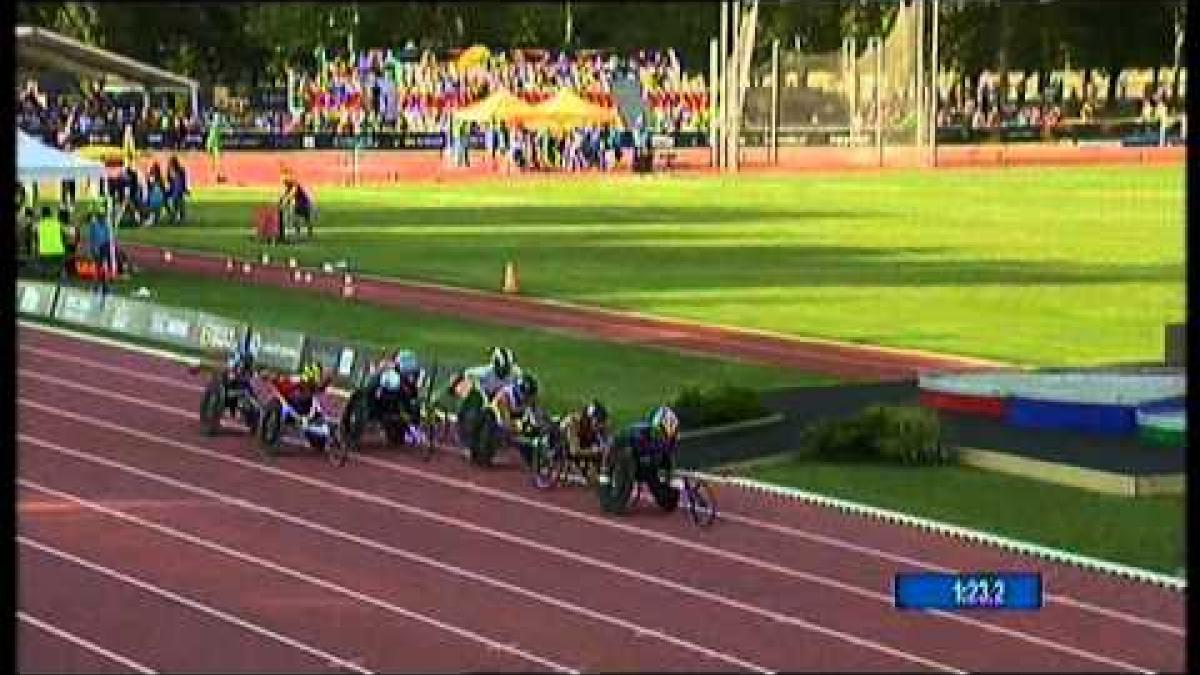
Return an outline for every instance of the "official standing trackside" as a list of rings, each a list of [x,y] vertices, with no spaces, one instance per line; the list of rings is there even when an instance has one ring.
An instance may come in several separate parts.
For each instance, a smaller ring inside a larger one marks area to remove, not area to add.
[[[50,207],[43,207],[41,217],[37,229],[37,241],[39,260],[44,273],[62,278],[65,273],[65,246],[62,226]]]

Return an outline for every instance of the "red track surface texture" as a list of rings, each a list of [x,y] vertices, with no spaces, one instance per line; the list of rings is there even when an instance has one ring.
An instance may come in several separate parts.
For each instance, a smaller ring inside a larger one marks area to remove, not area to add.
[[[722,518],[707,532],[645,506],[624,518],[602,517],[592,494],[573,488],[539,493],[515,467],[480,471],[448,451],[426,463],[400,452],[370,446],[339,470],[302,447],[265,464],[241,429],[203,438],[194,417],[201,385],[177,362],[22,327],[19,334],[19,616],[18,649],[20,672],[197,671],[219,672],[578,671],[1168,671],[1184,669],[1184,594],[1044,562],[927,533],[733,488],[721,490]],[[1040,613],[947,615],[899,612],[891,606],[891,583],[896,572],[947,569],[1041,570],[1049,598]]]
[[[405,308],[502,324],[563,330],[596,339],[651,345],[680,351],[729,358],[858,380],[911,379],[924,370],[948,371],[980,368],[986,361],[960,357],[882,349],[871,346],[792,338],[551,302],[455,288],[411,283],[396,279],[356,278],[354,282],[356,300],[386,307]],[[226,257],[173,251],[171,262],[165,262],[161,248],[139,245],[125,246],[137,264],[146,268],[169,269],[221,278],[235,275],[239,281],[334,295],[342,294],[344,274],[326,274],[314,269],[312,284],[294,282],[293,272],[277,261],[272,265],[253,264],[251,274],[243,274],[239,263],[232,275],[225,270]]]

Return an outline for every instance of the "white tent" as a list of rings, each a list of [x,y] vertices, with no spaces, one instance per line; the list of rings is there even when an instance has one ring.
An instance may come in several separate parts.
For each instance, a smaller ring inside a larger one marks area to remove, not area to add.
[[[75,155],[55,149],[42,143],[33,137],[18,129],[17,158],[17,179],[23,182],[40,182],[57,181],[65,179],[92,179],[98,181],[106,175],[105,167],[100,163],[81,158]]]

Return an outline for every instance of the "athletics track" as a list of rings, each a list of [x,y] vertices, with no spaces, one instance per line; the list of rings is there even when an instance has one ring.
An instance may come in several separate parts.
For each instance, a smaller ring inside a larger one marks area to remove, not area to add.
[[[203,384],[178,361],[22,326],[18,333],[18,667],[20,672],[117,672],[648,671],[1181,671],[1184,667],[1184,593],[975,545],[956,539],[730,486],[718,488],[723,517],[708,531],[697,530],[681,516],[643,507],[624,518],[602,517],[593,495],[577,488],[538,492],[512,464],[481,471],[447,449],[426,463],[401,452],[369,447],[339,470],[303,448],[264,464],[240,429],[210,439],[199,434],[195,412]],[[894,573],[949,569],[1041,570],[1048,604],[1038,613],[913,614],[893,610],[890,593]]]

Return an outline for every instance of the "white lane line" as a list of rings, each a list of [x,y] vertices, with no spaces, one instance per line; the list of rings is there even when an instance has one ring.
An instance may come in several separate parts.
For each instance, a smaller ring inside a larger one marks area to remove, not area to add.
[[[379,599],[326,580],[220,544],[86,499],[71,493],[48,487],[27,479],[19,478],[18,484],[77,504],[123,521],[135,524],[154,531],[287,576],[434,627],[559,672],[575,674],[579,671],[479,634]],[[193,601],[101,566],[64,554],[68,559],[142,587],[148,587],[165,596],[191,606]],[[365,673],[371,673],[353,661],[305,647],[300,643],[260,628],[262,632],[294,646],[305,648],[309,653],[322,655],[331,662]],[[26,536],[17,538],[26,544]],[[44,545],[32,543],[40,548]],[[230,618],[240,622],[235,616]]]
[[[419,477],[442,484],[557,513],[564,516],[619,530],[731,561],[832,588],[872,600],[891,607],[895,602],[891,595],[847,583],[822,575],[787,567],[742,554],[700,544],[657,531],[639,528],[562,507],[533,500],[501,490],[435,474],[371,457],[359,455],[360,462]],[[1152,672],[1146,668],[1019,630],[977,619],[970,616],[937,610],[927,612],[942,619],[974,627],[987,632],[1012,638],[1083,659],[1136,672]],[[135,398],[24,369],[21,373],[100,396],[142,405],[176,416],[191,418],[191,413],[172,406],[140,401]],[[224,460],[244,462],[245,460],[216,455]]]
[[[48,405],[20,396],[19,403],[51,414],[149,441],[153,443],[175,447],[190,453],[223,461],[406,513],[422,518],[536,550],[541,552],[713,602],[776,622],[795,626],[927,667],[948,672],[964,672],[957,668],[868,639],[853,635],[796,617],[732,599],[718,594],[627,568],[572,551],[557,548],[503,531],[486,528],[471,522],[395,501],[388,498],[229,455],[140,430],[64,410],[61,406]],[[117,400],[137,401],[131,397],[113,394],[94,388],[68,382],[67,386]],[[182,411],[170,409],[174,414],[185,415]]]
[[[878,558],[926,569],[941,571],[954,571],[934,563],[915,559],[797,528],[769,523],[726,511],[722,511],[722,517],[748,524],[850,551],[874,558]],[[1098,605],[1061,594],[1047,593],[1046,598],[1050,603],[1057,603],[1117,620],[1157,630],[1181,637],[1187,636],[1184,628],[1119,610]],[[144,377],[141,373],[94,360],[86,359],[51,350],[22,346],[21,349],[37,349],[39,354],[137,378]],[[184,361],[184,357],[168,352],[110,341],[104,341],[112,346],[142,353],[167,360]],[[191,391],[199,391],[204,389],[196,384],[154,376],[145,376],[148,380]],[[560,507],[526,500],[524,505],[555,509]],[[608,521],[592,519],[590,524],[600,524],[611,527],[617,525]],[[411,475],[418,475],[428,479],[429,475],[419,471],[406,470]],[[79,335],[68,331],[58,331],[70,338]],[[381,461],[363,457],[369,464]],[[385,466],[393,467],[392,463],[384,461]],[[519,500],[525,499],[514,495]]]
[[[362,673],[368,674],[374,672],[360,666],[352,661],[321,650],[242,618],[215,608],[138,578],[77,556],[24,535],[17,535],[18,542],[45,553],[131,585],[158,596],[198,611],[321,659],[327,662]],[[93,508],[103,508],[24,479],[18,479],[18,483],[25,487],[37,490]]]
[[[18,609],[17,614],[18,619],[91,652],[104,657],[133,671],[147,675],[154,675],[156,671],[138,662],[107,649],[97,644],[33,616]]]
[[[717,650],[711,649],[671,635],[552,596],[543,591],[536,591],[429,557],[338,529],[248,500],[135,467],[76,448],[66,447],[50,441],[22,433],[18,437],[19,442],[33,444],[87,462],[101,465],[220,502],[260,514],[415,563],[431,567],[464,579],[503,590],[533,601],[560,609],[662,641],[747,670],[763,673],[773,673],[770,669]]]

